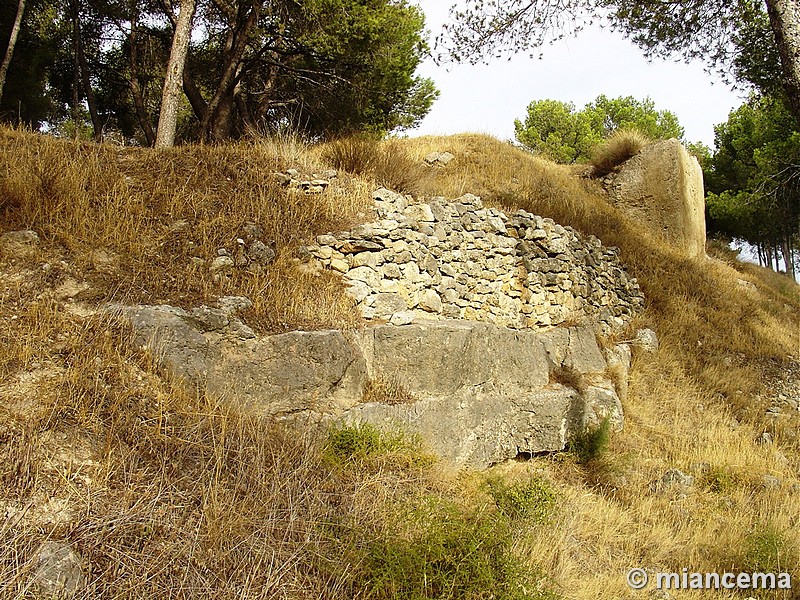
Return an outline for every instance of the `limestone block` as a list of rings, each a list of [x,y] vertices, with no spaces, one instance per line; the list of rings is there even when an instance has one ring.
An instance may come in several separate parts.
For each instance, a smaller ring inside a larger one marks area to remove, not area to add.
[[[435,221],[435,219],[431,208],[428,204],[422,203],[424,204],[414,204],[407,207],[402,214],[409,218],[421,222],[431,223]]]
[[[442,321],[402,327],[378,326],[368,329],[374,341],[374,354],[371,367],[377,372],[396,373],[407,386],[410,392],[421,396],[455,394],[464,388],[479,387],[487,389],[515,391],[537,389],[549,383],[549,372],[545,351],[536,333],[512,330],[480,322],[452,321]]]
[[[678,247],[689,257],[705,257],[706,234],[704,192],[702,171],[696,158],[690,155],[678,140],[670,139],[647,146],[623,165],[609,189],[611,200],[633,218],[653,230]]]

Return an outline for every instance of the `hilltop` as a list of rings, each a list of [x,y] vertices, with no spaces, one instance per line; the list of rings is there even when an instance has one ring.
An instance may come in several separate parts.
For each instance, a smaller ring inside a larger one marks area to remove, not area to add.
[[[737,260],[723,247],[710,243],[708,259],[692,260],[635,224],[607,202],[599,183],[486,136],[470,134],[377,142],[353,139],[312,146],[290,137],[215,146],[187,146],[163,152],[65,141],[5,128],[0,136],[0,467],[5,544],[0,551],[0,593],[5,597],[32,597],[37,551],[45,540],[63,541],[80,554],[89,596],[180,597],[460,597],[549,598],[638,598],[624,583],[627,569],[639,566],[657,571],[785,570],[800,578],[800,410],[800,288],[788,278]],[[366,222],[377,186],[419,198],[481,196],[484,205],[511,212],[521,208],[618,248],[620,261],[641,286],[646,306],[627,327],[602,342],[627,341],[637,328],[650,327],[659,335],[658,353],[635,355],[624,405],[626,427],[587,455],[574,451],[500,464],[486,472],[458,471],[435,459],[415,440],[362,428],[340,429],[328,438],[286,431],[208,396],[192,394],[160,371],[152,355],[129,345],[130,332],[98,309],[108,302],[193,308],[225,296],[245,296],[253,301],[239,316],[258,335],[302,329],[352,329],[364,326],[335,271],[309,272],[299,249],[319,236]],[[211,267],[220,255],[234,258],[247,235],[260,241],[269,260],[221,275]],[[290,189],[275,174],[291,170],[316,190]],[[423,158],[435,150],[455,156],[445,167],[426,165]],[[714,590],[696,597],[734,598]]]

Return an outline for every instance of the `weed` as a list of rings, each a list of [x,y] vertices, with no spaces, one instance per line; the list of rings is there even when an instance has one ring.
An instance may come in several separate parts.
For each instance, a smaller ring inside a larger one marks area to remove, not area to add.
[[[329,430],[324,452],[333,462],[339,464],[368,459],[385,454],[402,451],[408,449],[417,449],[416,444],[400,431],[389,432],[380,430],[371,424],[367,423],[359,423],[354,425],[334,426]]]
[[[547,481],[538,477],[533,477],[525,481],[509,484],[501,480],[497,480],[489,482],[489,492],[501,513],[513,520],[524,520],[529,523],[536,524],[546,523],[552,517],[557,501],[557,496],[551,484]]]
[[[712,466],[703,472],[701,480],[708,488],[712,492],[720,494],[724,494],[728,493],[742,483],[739,477],[729,468],[725,466]]]
[[[768,525],[753,531],[746,536],[744,554],[742,561],[745,568],[751,572],[768,572],[777,573],[784,572],[795,565],[796,559],[793,555],[793,550],[786,536],[779,530],[772,526]]]
[[[383,600],[421,600],[427,598],[450,600],[465,598],[495,598],[499,600],[548,600],[557,598],[547,587],[545,578],[538,572],[527,567],[512,551],[513,536],[508,522],[503,516],[469,509],[451,501],[434,496],[427,496],[401,513],[393,528],[366,544],[359,556],[360,567],[350,579],[353,590],[366,590],[367,597]]]
[[[581,432],[576,435],[570,440],[569,447],[569,451],[575,455],[581,464],[587,464],[602,457],[607,450],[610,440],[610,431],[611,429],[610,420],[607,416],[597,426],[588,426]]]

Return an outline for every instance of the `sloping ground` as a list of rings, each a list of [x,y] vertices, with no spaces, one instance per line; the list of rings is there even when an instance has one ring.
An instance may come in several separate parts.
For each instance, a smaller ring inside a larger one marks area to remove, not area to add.
[[[7,129],[0,132],[0,223],[3,232],[32,228],[42,239],[0,243],[0,520],[0,596],[33,598],[38,549],[44,540],[64,541],[81,554],[87,596],[145,597],[435,598],[530,597],[601,598],[640,597],[624,583],[631,566],[660,571],[787,571],[800,578],[800,450],[796,376],[800,334],[798,286],[783,277],[724,258],[690,262],[628,222],[579,174],[524,154],[495,139],[474,135],[394,141],[380,146],[355,140],[311,149],[287,139],[218,147],[188,147],[164,153],[61,142]],[[284,433],[206,398],[189,396],[160,375],[149,357],[125,344],[127,333],[93,312],[104,301],[167,303],[189,307],[226,295],[246,295],[255,301],[243,318],[258,332],[359,324],[335,276],[306,274],[293,252],[304,240],[363,220],[375,184],[425,196],[479,194],[488,205],[529,210],[619,247],[622,261],[641,284],[648,305],[633,325],[654,327],[661,343],[657,354],[635,356],[624,431],[614,436],[605,452],[571,453],[498,466],[489,474],[455,473],[400,440],[346,431],[332,443]],[[210,268],[221,247],[235,256],[240,239],[255,236],[278,254],[266,268],[248,263],[222,274]],[[289,191],[270,175],[293,167],[309,178],[334,166],[340,173],[322,195]],[[447,167],[422,168],[419,161],[433,149],[456,155]],[[738,597],[729,592],[707,591],[690,597]],[[662,476],[673,468],[694,476],[693,480]]]

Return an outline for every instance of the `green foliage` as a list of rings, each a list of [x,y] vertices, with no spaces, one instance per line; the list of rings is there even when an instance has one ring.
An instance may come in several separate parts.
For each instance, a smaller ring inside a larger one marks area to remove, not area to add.
[[[680,126],[677,116],[669,110],[657,111],[654,102],[649,97],[640,102],[631,96],[610,99],[601,94],[594,102],[587,105],[584,110],[589,115],[594,130],[600,132],[604,139],[619,130],[637,131],[647,138],[654,140],[674,138],[682,139],[684,135],[684,129]]]
[[[741,483],[740,479],[729,467],[723,466],[711,466],[702,475],[701,480],[708,488],[712,492],[720,494],[724,494],[738,487]]]
[[[553,514],[556,497],[548,482],[538,479],[514,485],[493,482],[490,491],[500,510],[488,510],[458,496],[415,487],[402,492],[396,501],[375,503],[375,514],[359,514],[357,520],[335,519],[322,523],[321,528],[325,540],[317,567],[328,577],[337,581],[350,596],[384,600],[467,599],[528,600],[557,600],[557,596],[549,589],[546,577],[531,566],[529,558],[514,553],[515,534],[526,524],[543,523]],[[334,467],[347,466],[351,468],[333,471],[343,478],[358,476],[370,462],[389,456],[405,456],[406,460],[396,472],[406,476],[429,464],[416,441],[398,432],[383,432],[368,423],[349,426],[337,426],[330,429],[323,453],[324,461]],[[380,473],[386,474],[385,462],[381,462]]]
[[[542,574],[527,567],[512,551],[513,537],[509,522],[503,515],[477,511],[444,498],[428,496],[413,503],[399,514],[392,527],[353,549],[354,554],[347,562],[356,566],[348,581],[353,592],[363,592],[365,597],[380,600],[422,600],[434,598],[438,600],[476,599],[517,600],[554,600],[558,597],[546,587],[546,581]]]
[[[314,49],[306,53],[299,65],[304,71],[325,73],[326,80],[322,82],[317,78],[285,78],[276,92],[301,93],[304,100],[285,116],[298,128],[314,135],[329,135],[359,131],[370,131],[381,134],[397,129],[407,129],[416,126],[429,111],[438,94],[432,80],[414,76],[415,69],[428,49],[424,37],[424,16],[420,9],[405,2],[392,2],[388,0],[315,0],[303,4],[303,23],[321,24],[325,26],[303,27],[298,38],[300,46]]]
[[[751,572],[769,572],[778,573],[788,571],[797,559],[787,537],[779,530],[769,525],[757,529],[748,534],[745,540],[744,556],[742,560],[744,568]]]
[[[587,427],[570,441],[569,447],[569,451],[575,455],[581,464],[587,464],[600,458],[607,451],[610,440],[610,435],[611,427],[609,418],[605,418],[595,427]]]
[[[574,104],[552,100],[533,101],[528,107],[525,121],[515,120],[515,138],[527,148],[556,162],[567,163],[575,163],[586,159],[594,145],[600,140],[597,132],[592,129],[592,124],[587,115],[582,112],[576,112]]]
[[[703,143],[701,142],[693,142],[685,144],[685,146],[690,155],[695,157],[703,170],[710,168],[713,156],[713,150]]]
[[[422,442],[418,436],[408,434],[399,429],[381,430],[368,423],[360,423],[353,425],[335,425],[329,429],[322,453],[325,460],[329,465],[337,467],[347,466],[370,471],[374,468],[381,471],[385,467],[415,470],[426,467],[436,462],[435,457],[424,449]]]
[[[612,99],[602,95],[578,112],[573,104],[552,100],[534,101],[529,105],[525,121],[515,120],[516,139],[533,152],[543,155],[557,162],[566,163],[584,162],[588,161],[597,145],[618,130],[637,131],[645,137],[653,140],[683,137],[683,132],[674,113],[667,111],[657,111],[651,98],[640,101],[629,96]]]
[[[708,229],[710,233],[743,240],[760,247],[779,247],[783,252],[798,230],[800,223],[800,202],[797,195],[800,189],[800,134],[791,112],[781,98],[753,96],[748,102],[730,113],[728,121],[715,127],[716,151],[705,171],[706,186],[709,192],[707,198]]]
[[[317,138],[365,130],[379,135],[416,126],[429,111],[438,94],[432,80],[414,74],[427,51],[423,12],[403,0],[311,0],[300,3],[287,0],[233,0],[198,3],[184,81],[186,96],[181,108],[178,130],[183,139],[205,137],[220,140],[257,132],[272,132],[289,127]],[[114,130],[143,144],[152,144],[172,34],[172,2],[110,2],[30,0],[11,71],[22,76],[10,77],[3,105],[5,118],[15,117],[36,126],[45,121],[54,126],[69,115],[76,121],[86,99],[95,99],[97,110],[92,119],[94,129]],[[84,51],[88,73],[82,74],[74,59],[78,46]],[[15,5],[0,9],[0,27],[10,22]]]
[[[557,496],[551,484],[542,478],[533,477],[525,481],[509,484],[501,480],[489,481],[489,492],[501,513],[512,520],[522,520],[534,524],[543,524],[550,520],[556,507]]]
[[[367,459],[385,454],[407,450],[418,451],[418,445],[411,441],[401,432],[392,432],[382,431],[367,422],[350,426],[346,425],[333,427],[329,430],[327,442],[324,449],[324,455],[334,462],[340,464]]]
[[[60,113],[59,98],[55,96],[49,86],[59,53],[59,47],[63,46],[67,35],[65,29],[54,22],[53,16],[55,9],[52,0],[28,0],[15,50],[10,64],[0,105],[0,118],[5,122],[22,123],[37,128],[45,121]],[[0,48],[5,52],[11,27],[16,14],[17,2],[4,2],[0,7]]]

